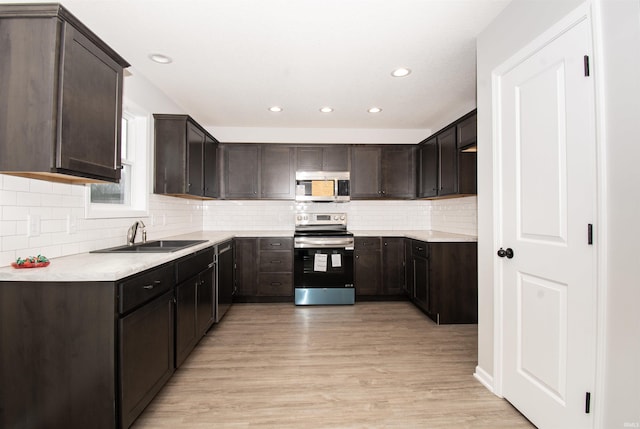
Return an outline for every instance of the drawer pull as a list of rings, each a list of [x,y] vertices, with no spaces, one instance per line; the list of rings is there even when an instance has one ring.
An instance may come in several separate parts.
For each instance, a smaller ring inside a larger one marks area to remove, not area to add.
[[[271,285],[274,286],[279,286],[283,283],[279,282],[272,282]]]
[[[270,262],[273,264],[279,264],[282,262],[278,260],[275,260]]]
[[[154,284],[151,284],[143,286],[143,289],[149,290],[153,289],[153,288],[161,283],[161,281],[157,280],[152,283]]]
[[[277,242],[273,243],[270,243],[271,246],[281,246],[281,243]]]

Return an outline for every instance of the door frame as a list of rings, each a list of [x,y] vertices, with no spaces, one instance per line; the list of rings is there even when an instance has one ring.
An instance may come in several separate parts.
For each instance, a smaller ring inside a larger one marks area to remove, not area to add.
[[[493,250],[498,249],[503,241],[501,228],[502,220],[503,197],[501,193],[502,183],[501,167],[502,163],[501,142],[500,80],[502,76],[577,24],[586,20],[589,28],[591,71],[594,81],[594,111],[596,172],[594,240],[597,245],[595,256],[595,304],[596,318],[595,347],[596,371],[594,379],[596,392],[592,392],[592,412],[594,416],[594,428],[602,428],[603,420],[604,402],[597,395],[604,391],[606,299],[606,208],[605,155],[602,107],[599,102],[603,89],[601,82],[602,76],[597,73],[593,65],[597,64],[600,52],[597,28],[598,12],[596,5],[595,21],[591,1],[588,0],[582,4],[515,53],[492,71],[491,82],[492,102],[492,117],[493,195]],[[503,305],[504,282],[499,258],[493,257],[493,323],[493,365],[492,390],[498,397],[503,397],[503,361],[504,339],[503,326],[504,322]]]

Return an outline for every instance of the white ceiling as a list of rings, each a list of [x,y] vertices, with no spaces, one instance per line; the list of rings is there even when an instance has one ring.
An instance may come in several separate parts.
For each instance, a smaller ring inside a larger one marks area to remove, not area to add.
[[[437,129],[475,107],[475,38],[510,0],[64,0],[65,6],[128,61],[136,72],[145,76],[199,122],[208,127],[340,128]],[[162,53],[174,59],[171,65],[158,65],[147,57],[152,53]],[[390,71],[401,66],[413,70],[407,78],[393,78]],[[318,111],[323,106],[333,106],[334,112],[325,115]],[[285,109],[278,114],[267,111],[274,104]],[[382,108],[382,113],[372,114],[366,110],[374,106]]]

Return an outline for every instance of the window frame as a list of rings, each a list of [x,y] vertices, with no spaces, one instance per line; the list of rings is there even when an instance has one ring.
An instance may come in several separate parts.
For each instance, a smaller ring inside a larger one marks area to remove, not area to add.
[[[150,127],[152,123],[150,114],[128,100],[124,100],[122,117],[127,120],[127,140],[128,154],[123,154],[122,165],[131,165],[131,171],[129,195],[129,204],[91,203],[91,185],[85,185],[85,217],[89,219],[112,218],[132,218],[147,217],[149,213],[148,203],[149,197],[149,151],[152,134]]]

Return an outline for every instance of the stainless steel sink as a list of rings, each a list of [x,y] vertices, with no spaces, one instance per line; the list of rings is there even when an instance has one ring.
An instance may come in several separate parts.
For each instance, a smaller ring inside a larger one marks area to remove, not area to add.
[[[131,246],[127,245],[91,251],[90,253],[168,253],[173,252],[206,242],[208,240],[158,240],[154,241],[150,241],[142,243],[136,243]]]

